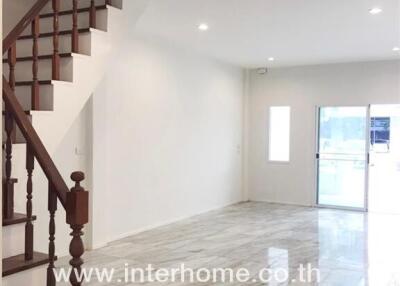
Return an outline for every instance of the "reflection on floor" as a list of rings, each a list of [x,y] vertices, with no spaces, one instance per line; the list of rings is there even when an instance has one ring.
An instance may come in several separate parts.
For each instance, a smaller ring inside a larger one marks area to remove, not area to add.
[[[115,273],[122,279],[126,262],[131,267],[145,267],[150,262],[155,268],[164,267],[168,268],[177,267],[182,263],[187,267],[197,268],[229,267],[236,269],[243,267],[248,268],[253,275],[257,277],[258,270],[267,267],[273,268],[282,267],[290,272],[290,280],[299,278],[297,269],[300,264],[311,263],[313,267],[320,268],[322,282],[270,284],[253,283],[248,285],[281,285],[368,286],[400,285],[399,275],[398,260],[400,253],[400,232],[397,226],[400,220],[400,216],[369,214],[345,211],[300,207],[262,203],[243,203],[185,220],[136,235],[113,243],[107,247],[87,253],[85,259],[85,267],[114,267],[121,270]],[[244,285],[244,283],[229,284],[213,283],[184,284],[176,283],[148,283],[144,285]],[[104,285],[97,282],[84,285]],[[116,282],[106,285],[124,285]],[[61,259],[60,263],[65,263],[65,259]]]

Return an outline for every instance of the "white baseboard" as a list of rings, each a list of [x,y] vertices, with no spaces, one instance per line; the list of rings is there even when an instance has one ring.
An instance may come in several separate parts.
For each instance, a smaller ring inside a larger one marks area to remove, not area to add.
[[[310,207],[315,207],[315,205],[313,204],[302,203],[289,201],[278,201],[266,199],[249,199],[250,202],[262,202],[274,204],[289,205],[295,206]]]

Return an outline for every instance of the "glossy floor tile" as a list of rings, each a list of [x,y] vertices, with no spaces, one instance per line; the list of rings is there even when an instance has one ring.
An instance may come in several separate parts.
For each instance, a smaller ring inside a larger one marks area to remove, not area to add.
[[[239,204],[181,221],[114,242],[108,246],[85,254],[85,267],[114,267],[119,269],[115,275],[119,278],[123,279],[125,263],[132,267],[145,267],[151,263],[156,269],[178,267],[183,263],[188,267],[195,269],[230,268],[234,269],[247,268],[253,277],[258,277],[259,270],[267,267],[271,269],[285,269],[289,274],[288,282],[279,283],[275,282],[265,283],[256,282],[246,283],[183,283],[173,282],[163,283],[125,284],[121,282],[103,283],[91,282],[84,285],[305,285],[342,286],[391,286],[400,285],[400,264],[398,259],[400,255],[400,216],[390,215],[370,214],[337,210],[311,208],[253,202]],[[300,282],[298,268],[301,264],[305,266],[309,264],[320,271],[320,283],[315,274],[309,282]],[[60,259],[61,267],[66,260]]]

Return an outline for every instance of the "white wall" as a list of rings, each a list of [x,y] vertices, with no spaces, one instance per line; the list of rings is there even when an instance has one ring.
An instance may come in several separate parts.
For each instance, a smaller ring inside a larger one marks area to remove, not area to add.
[[[315,204],[315,138],[316,119],[315,114],[316,106],[323,105],[361,105],[391,103],[400,103],[400,61],[388,61],[383,62],[357,63],[271,69],[267,75],[258,75],[255,70],[251,72],[250,87],[250,93],[248,101],[248,120],[247,129],[248,135],[248,191],[250,200],[309,205]],[[291,162],[287,165],[267,162],[268,138],[268,110],[270,105],[290,105],[292,109],[291,118]]]
[[[93,102],[93,154],[92,233],[95,247],[117,238],[203,212],[242,201],[242,158],[241,154],[242,128],[243,75],[241,70],[157,41],[140,36],[134,30],[135,21],[129,19],[124,32],[126,36],[116,53],[105,80],[96,93]],[[124,1],[124,14],[131,16],[136,1]]]

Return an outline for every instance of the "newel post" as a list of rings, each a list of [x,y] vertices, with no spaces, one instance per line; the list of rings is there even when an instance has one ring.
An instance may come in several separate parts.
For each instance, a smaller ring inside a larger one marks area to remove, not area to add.
[[[79,184],[85,179],[84,173],[80,172],[73,172],[70,178],[75,182],[75,186],[67,194],[67,222],[70,226],[72,230],[71,234],[72,238],[69,250],[72,257],[70,264],[72,267],[70,278],[70,283],[74,286],[79,286],[83,283],[77,277],[81,272],[81,267],[83,263],[82,256],[84,252],[84,245],[82,239],[83,232],[82,231],[83,227],[88,221],[89,211],[88,213],[89,201],[89,193]]]

